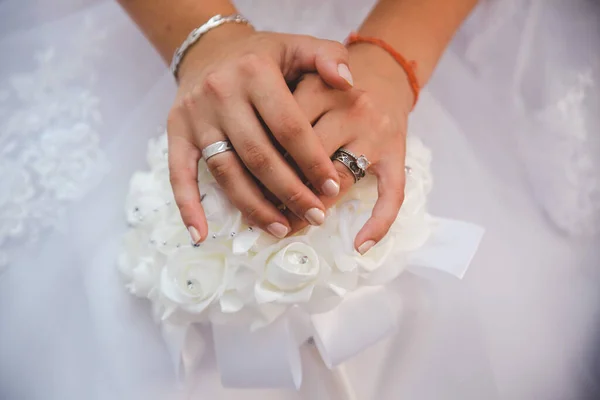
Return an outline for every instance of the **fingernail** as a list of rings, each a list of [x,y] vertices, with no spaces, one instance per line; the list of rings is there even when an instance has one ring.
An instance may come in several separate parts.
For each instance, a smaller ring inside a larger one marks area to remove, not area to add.
[[[340,77],[341,77],[351,85],[349,86],[353,86],[353,80],[352,75],[347,65],[345,64],[339,64],[337,70],[338,68],[338,73]]]
[[[332,179],[327,179],[329,180],[326,180],[322,187],[322,191],[326,196],[330,197],[334,197],[338,195],[340,190],[340,185]]]
[[[188,230],[192,240],[193,244],[196,244],[200,242],[201,238],[201,237],[198,231],[195,227],[189,225]]]
[[[317,208],[311,208],[305,213],[305,217],[308,222],[312,225],[319,225],[323,224],[325,217],[325,215],[323,211]]]
[[[289,232],[289,229],[284,225],[278,222],[273,222],[275,223],[271,223],[267,228],[267,231],[274,236],[280,239],[284,239]]]
[[[371,249],[376,243],[376,242],[372,240],[369,240],[365,242],[358,247],[358,250],[361,255],[363,255]]]

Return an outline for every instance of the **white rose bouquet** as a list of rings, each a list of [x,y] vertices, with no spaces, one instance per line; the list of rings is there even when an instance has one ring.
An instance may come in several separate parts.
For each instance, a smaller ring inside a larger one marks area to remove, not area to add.
[[[173,198],[168,176],[167,141],[165,135],[149,143],[148,158],[150,171],[137,173],[132,177],[127,204],[127,219],[130,226],[118,264],[131,294],[149,299],[177,371],[185,377],[201,359],[206,336],[201,331],[212,328],[212,341],[222,382],[229,387],[299,388],[302,380],[300,349],[311,338],[324,364],[340,373],[344,361],[396,330],[399,302],[387,287],[408,265],[435,268],[462,278],[484,231],[473,224],[430,217],[426,210],[427,197],[431,189],[430,153],[417,138],[409,137],[407,143],[405,200],[395,221],[387,236],[362,256],[354,249],[353,240],[370,215],[377,196],[376,181],[369,177],[361,180],[328,214],[324,224],[318,227],[310,226],[293,236],[280,240],[243,224],[240,211],[233,207],[208,171],[203,160],[198,165],[202,201],[209,227],[209,238],[200,245],[192,245]]]
[[[308,227],[294,236],[279,240],[259,230],[243,225],[240,212],[231,205],[208,171],[203,160],[199,164],[199,184],[202,189],[202,200],[209,226],[209,238],[199,246],[190,245],[188,233],[179,216],[169,183],[166,134],[150,142],[147,158],[151,171],[137,173],[132,177],[127,204],[127,217],[130,227],[119,262],[120,270],[126,278],[128,289],[136,296],[148,298],[152,303],[156,318],[179,325],[200,322],[248,324],[253,330],[269,324],[292,307],[299,307],[311,314],[327,311],[341,302],[347,294],[367,285],[382,285],[396,278],[406,265],[407,254],[423,245],[431,233],[431,221],[426,212],[426,199],[431,188],[430,153],[417,138],[409,137],[407,145],[407,174],[404,203],[388,235],[363,256],[353,248],[353,239],[371,213],[377,194],[375,178],[368,177],[357,183],[339,204],[329,210],[325,223],[318,227]]]

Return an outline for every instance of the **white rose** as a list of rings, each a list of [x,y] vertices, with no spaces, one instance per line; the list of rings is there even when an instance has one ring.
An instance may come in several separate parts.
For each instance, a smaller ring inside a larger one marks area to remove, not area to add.
[[[407,141],[407,155],[406,160],[407,168],[405,190],[405,198],[397,218],[389,231],[397,237],[397,243],[396,250],[401,251],[410,251],[421,247],[429,237],[431,230],[431,226],[427,212],[427,199],[432,186],[432,176],[430,168],[431,160],[431,153],[419,140],[410,136]]]
[[[409,135],[407,139],[407,149],[405,161],[408,170],[407,173],[407,185],[418,183],[421,187],[423,191],[427,194],[431,191],[432,185],[431,161],[432,159],[431,151],[416,137]]]
[[[168,168],[168,148],[167,143],[168,141],[166,133],[165,133],[156,138],[150,139],[148,143],[148,147],[146,157],[148,163],[152,170],[163,170],[164,168]]]
[[[199,247],[211,249],[214,253],[217,248],[225,254],[242,254],[247,252],[254,244],[261,233],[258,229],[250,230],[241,222],[241,213],[229,201],[220,187],[215,183],[208,183],[202,187],[202,202],[208,225],[209,236],[206,241],[202,243]],[[167,255],[171,255],[183,248],[191,245],[189,233],[183,223],[177,206],[173,203],[156,215],[162,218],[160,222],[154,225],[151,236],[158,251]]]
[[[127,282],[126,286],[131,293],[139,297],[144,297],[153,298],[160,281],[160,272],[165,261],[164,257],[146,245],[145,235],[143,231],[131,230],[125,235],[123,252],[119,256],[118,263],[119,269]]]
[[[162,295],[176,306],[189,313],[196,314],[201,314],[213,303],[217,301],[226,290],[231,274],[225,252],[205,253],[198,249],[188,248],[180,251],[168,260],[166,267],[162,270],[160,288]]]
[[[126,211],[128,223],[133,226],[153,226],[159,221],[168,205],[174,203],[172,191],[167,177],[163,177],[154,172],[135,172],[131,179],[129,192],[126,201]]]
[[[241,226],[241,212],[234,207],[226,196],[224,192],[216,182],[203,184],[200,189],[202,194],[202,203],[206,217],[210,233],[222,237],[230,238],[232,233],[238,234]]]
[[[264,249],[253,258],[252,263],[261,276],[255,287],[255,296],[258,304],[275,302],[284,304],[308,302],[316,285],[329,273],[330,268],[317,254],[314,249],[298,237],[287,239]]]
[[[334,255],[336,267],[341,271],[351,271],[358,267],[358,272],[363,277],[376,271],[384,266],[388,266],[397,262],[397,260],[388,260],[396,241],[394,235],[388,234],[367,252],[362,256],[355,248],[354,243],[357,235],[371,215],[372,211],[372,205],[355,200],[342,203],[337,207],[338,221],[338,231],[333,242],[339,241],[340,251],[336,251]]]
[[[431,230],[431,224],[426,210],[427,195],[420,184],[411,185],[407,183],[405,191],[405,198],[399,213],[395,221],[390,229],[390,235],[394,235],[397,240],[396,250],[401,251],[410,251],[415,250],[422,246],[429,237]],[[410,181],[410,176],[406,181]]]

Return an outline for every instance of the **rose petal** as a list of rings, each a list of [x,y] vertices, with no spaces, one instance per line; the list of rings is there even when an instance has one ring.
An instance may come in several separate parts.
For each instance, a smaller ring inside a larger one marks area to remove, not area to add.
[[[270,303],[279,300],[283,295],[283,293],[279,291],[275,291],[270,288],[263,282],[256,283],[254,293],[258,304]]]
[[[357,285],[358,281],[358,272],[356,269],[352,271],[344,273],[332,273],[327,282],[329,287],[339,296],[344,296],[346,293],[355,289]]]
[[[379,268],[388,258],[394,247],[395,242],[395,238],[392,236],[387,236],[378,243],[365,254],[356,258],[357,262],[361,269],[367,272],[372,272]]]
[[[367,285],[381,285],[386,284],[397,278],[402,271],[406,268],[407,264],[405,255],[396,252],[377,269],[367,274],[361,274],[361,283]]]
[[[278,303],[288,304],[303,303],[308,302],[312,295],[315,286],[311,284],[295,292],[286,292],[278,299]]]
[[[236,293],[231,291],[228,291],[223,294],[219,300],[220,306],[221,311],[225,313],[235,313],[242,309],[244,305],[244,303],[240,297]]]
[[[261,234],[260,230],[256,229],[252,231],[246,230],[236,235],[233,241],[232,249],[234,254],[240,254],[247,253],[254,245],[260,236]]]
[[[302,242],[293,242],[282,249],[270,258],[267,264],[265,274],[266,280],[278,289],[285,291],[290,290],[294,290],[316,279],[319,273],[320,267],[320,260],[313,248]],[[299,263],[302,258],[304,263]]]

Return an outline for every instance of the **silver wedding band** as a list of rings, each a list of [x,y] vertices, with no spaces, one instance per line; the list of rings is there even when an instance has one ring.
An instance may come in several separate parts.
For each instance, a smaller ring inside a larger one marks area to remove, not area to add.
[[[205,161],[207,161],[212,157],[219,154],[229,151],[233,151],[234,149],[229,140],[224,140],[222,141],[218,141],[207,146],[202,150],[202,156]]]
[[[357,156],[349,150],[343,148],[339,148],[334,154],[332,158],[334,160],[336,160],[343,164],[352,174],[354,178],[354,182],[357,182],[366,176],[366,172],[371,164],[368,160],[364,155]]]

